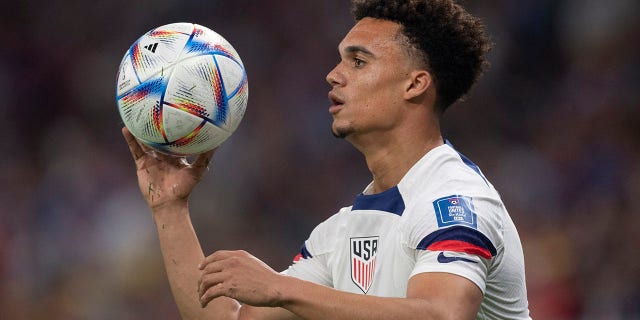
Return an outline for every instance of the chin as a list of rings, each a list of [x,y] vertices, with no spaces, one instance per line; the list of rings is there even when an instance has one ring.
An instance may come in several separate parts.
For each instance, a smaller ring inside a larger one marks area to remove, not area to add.
[[[343,133],[336,132],[335,130],[331,130],[332,134],[335,138],[344,139],[345,139],[347,135]]]
[[[349,127],[342,127],[332,126],[331,131],[334,137],[342,139],[344,139],[348,136],[353,133],[353,128]]]

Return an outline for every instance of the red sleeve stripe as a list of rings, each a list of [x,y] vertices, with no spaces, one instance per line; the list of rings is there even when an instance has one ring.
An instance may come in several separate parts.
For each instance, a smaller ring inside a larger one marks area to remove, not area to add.
[[[439,229],[424,237],[420,242],[416,248],[420,250],[443,251],[466,252],[464,253],[475,254],[481,257],[489,259],[497,254],[497,250],[489,238],[476,229],[462,226],[454,226],[446,228]]]
[[[443,240],[445,241],[434,242],[425,249],[432,251],[448,251],[466,253],[470,254],[477,255],[486,259],[491,259],[491,253],[486,249],[472,244],[467,242],[456,240]]]
[[[299,253],[294,257],[293,262],[297,262],[302,259],[312,258],[312,257],[311,253],[307,250],[306,245],[306,243],[302,245],[302,246]]]

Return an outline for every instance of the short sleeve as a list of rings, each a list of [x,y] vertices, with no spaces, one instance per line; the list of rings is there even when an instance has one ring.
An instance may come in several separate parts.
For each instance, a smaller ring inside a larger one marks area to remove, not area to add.
[[[306,243],[301,247],[301,251],[294,259],[292,263],[283,273],[283,274],[327,286],[332,286],[331,276],[326,264],[326,256],[322,255],[312,255],[306,248]]]
[[[469,196],[458,194],[454,194],[435,199],[421,207],[426,209],[415,215],[415,221],[410,226],[410,238],[408,242],[415,253],[416,263],[410,276],[426,272],[444,272],[458,275],[468,279],[474,283],[484,292],[488,273],[493,260],[498,254],[502,238],[502,228],[499,217],[502,206],[500,201],[496,202],[489,198],[480,196]]]
[[[302,246],[299,253],[294,257],[292,264],[282,273],[284,274],[323,285],[333,287],[333,281],[332,276],[328,262],[328,256],[335,247],[335,225],[340,213],[338,213],[320,224],[314,229],[309,237]]]
[[[416,248],[416,263],[412,271],[410,276],[426,272],[441,272],[455,274],[468,279],[477,285],[484,294],[486,287],[486,281],[488,272],[489,260],[475,253],[461,251],[454,246],[448,248],[446,247],[438,248],[434,247],[420,248]],[[461,232],[467,230],[457,230]]]

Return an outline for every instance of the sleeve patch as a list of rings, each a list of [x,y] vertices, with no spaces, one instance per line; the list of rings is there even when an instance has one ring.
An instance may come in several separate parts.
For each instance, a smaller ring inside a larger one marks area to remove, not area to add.
[[[471,197],[459,195],[451,195],[446,197],[440,198],[434,201],[433,204],[436,216],[437,223],[440,228],[455,225],[463,225],[477,229],[477,218]]]

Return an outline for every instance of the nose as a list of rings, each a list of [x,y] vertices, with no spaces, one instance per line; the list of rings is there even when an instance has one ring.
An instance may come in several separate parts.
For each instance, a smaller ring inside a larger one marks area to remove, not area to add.
[[[343,83],[343,80],[338,70],[339,64],[338,64],[328,73],[326,77],[326,81],[333,87],[339,85]]]

